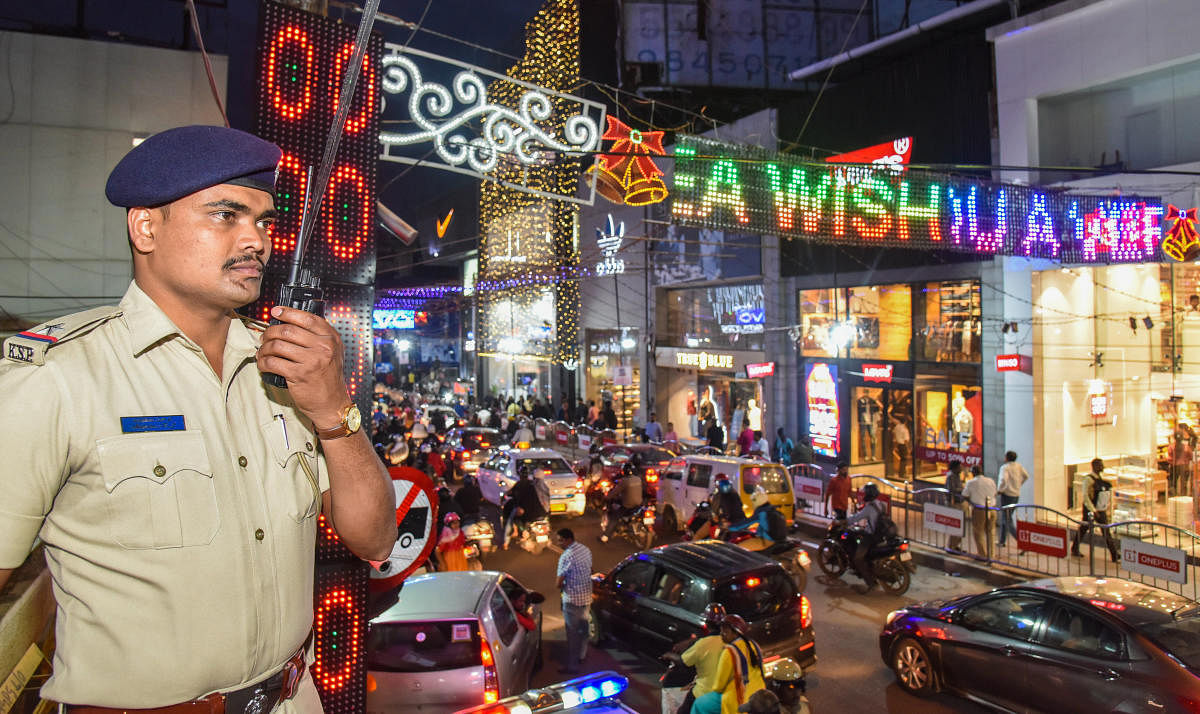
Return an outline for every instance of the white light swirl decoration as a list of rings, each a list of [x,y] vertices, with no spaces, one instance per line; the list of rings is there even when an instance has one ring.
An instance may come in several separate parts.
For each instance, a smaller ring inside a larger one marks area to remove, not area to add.
[[[461,70],[452,81],[453,93],[443,85],[423,80],[418,66],[407,55],[393,54],[382,58],[383,67],[382,88],[389,94],[410,93],[408,104],[409,117],[419,130],[407,133],[380,131],[380,140],[384,145],[407,146],[431,141],[440,159],[451,167],[466,164],[479,174],[494,170],[502,155],[528,165],[547,162],[546,152],[581,154],[599,149],[601,132],[598,122],[584,114],[569,116],[564,123],[562,140],[543,131],[537,123],[550,120],[553,110],[550,97],[545,93],[530,89],[522,96],[517,109],[486,103],[487,85],[473,70]],[[472,121],[482,121],[482,136],[470,137],[463,130]],[[462,105],[456,114],[455,107]]]

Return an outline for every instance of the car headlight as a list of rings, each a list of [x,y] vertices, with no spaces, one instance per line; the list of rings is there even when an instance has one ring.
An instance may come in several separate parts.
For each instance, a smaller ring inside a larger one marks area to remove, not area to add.
[[[886,626],[890,626],[895,620],[905,613],[905,610],[896,610],[889,612],[886,618]]]

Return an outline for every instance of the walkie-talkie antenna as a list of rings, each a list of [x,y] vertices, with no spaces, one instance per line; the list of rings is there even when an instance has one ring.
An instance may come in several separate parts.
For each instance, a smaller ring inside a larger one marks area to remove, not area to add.
[[[312,186],[313,168],[310,164],[308,168],[305,186],[305,192],[300,225],[297,234],[297,242],[292,257],[287,284],[295,284],[299,280],[304,253],[306,235],[311,232],[307,227],[311,222],[313,213],[310,209],[310,199]]]

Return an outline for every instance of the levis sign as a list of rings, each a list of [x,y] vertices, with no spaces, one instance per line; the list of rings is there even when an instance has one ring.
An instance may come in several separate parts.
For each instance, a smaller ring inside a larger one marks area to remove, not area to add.
[[[863,380],[867,382],[888,383],[892,382],[894,366],[890,364],[862,364],[862,371]]]
[[[752,363],[746,364],[746,374],[747,378],[760,378],[774,375],[775,369],[775,362],[767,362],[765,363]]]

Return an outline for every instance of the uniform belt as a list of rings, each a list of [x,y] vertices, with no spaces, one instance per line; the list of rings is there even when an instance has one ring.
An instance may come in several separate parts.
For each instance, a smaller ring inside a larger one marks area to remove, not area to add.
[[[280,671],[263,681],[231,692],[215,693],[199,699],[163,707],[140,709],[113,708],[82,705],[65,705],[65,711],[69,714],[268,714],[277,703],[290,699],[296,692],[305,670],[305,659],[308,639],[305,644],[293,655]]]

